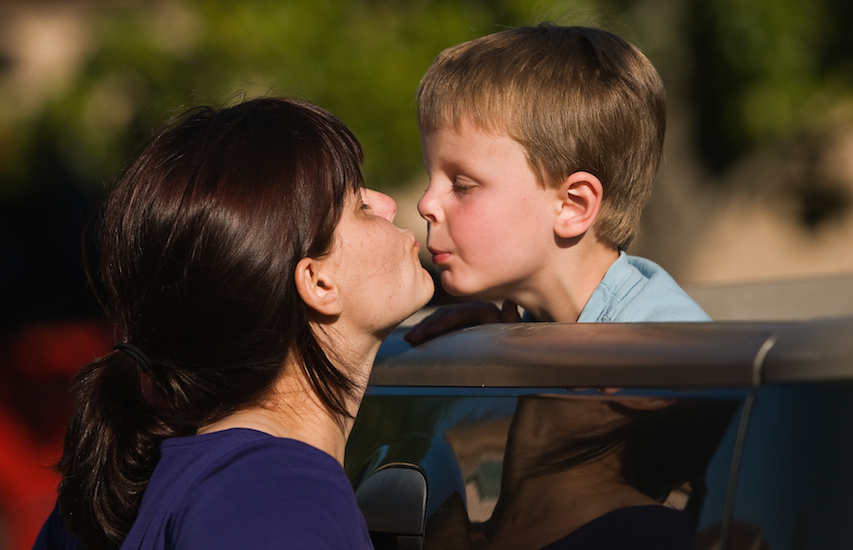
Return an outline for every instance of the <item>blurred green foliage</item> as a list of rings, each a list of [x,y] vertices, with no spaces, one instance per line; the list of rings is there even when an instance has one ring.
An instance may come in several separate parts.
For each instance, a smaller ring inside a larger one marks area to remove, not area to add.
[[[139,142],[161,121],[188,106],[199,103],[226,104],[243,96],[278,94],[304,98],[331,110],[351,127],[363,143],[367,154],[366,174],[371,184],[387,188],[411,177],[421,166],[419,140],[414,120],[413,95],[420,78],[440,49],[507,26],[528,23],[536,16],[525,7],[530,2],[474,0],[465,1],[319,0],[224,2],[213,0],[159,1],[92,9],[86,15],[91,46],[80,68],[67,87],[52,95],[32,116],[17,121],[3,135],[14,142],[15,154],[0,157],[4,195],[33,186],[33,170],[46,159],[63,165],[80,180],[100,185],[111,179]],[[536,2],[537,13],[547,3]]]
[[[764,143],[794,139],[810,134],[818,134],[832,124],[853,122],[851,103],[853,99],[853,35],[850,28],[853,17],[853,4],[847,0],[824,0],[805,2],[798,0],[699,0],[687,2],[687,44],[694,62],[691,77],[690,98],[697,121],[698,146],[707,166],[715,172],[722,172],[744,153]]]
[[[0,121],[0,199],[48,185],[45,180],[62,176],[101,189],[155,125],[184,107],[199,103],[223,104],[245,95],[278,94],[300,97],[322,105],[340,116],[358,135],[367,153],[366,176],[371,185],[387,188],[406,181],[420,171],[419,141],[414,121],[413,95],[418,81],[436,54],[447,46],[507,27],[547,20],[604,26],[640,44],[654,60],[671,49],[682,51],[683,66],[665,73],[665,77],[689,82],[687,103],[695,114],[700,155],[712,170],[722,171],[747,150],[767,140],[785,139],[812,128],[853,96],[853,47],[847,27],[853,18],[853,7],[845,0],[671,0],[603,0],[599,1],[531,0],[312,0],[229,2],[213,0],[162,0],[148,3],[96,4],[84,12],[90,46],[71,80],[28,115]]]

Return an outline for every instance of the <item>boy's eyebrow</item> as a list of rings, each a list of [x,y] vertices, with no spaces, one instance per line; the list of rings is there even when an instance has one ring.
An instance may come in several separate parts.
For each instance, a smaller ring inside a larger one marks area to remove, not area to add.
[[[476,167],[476,163],[472,164],[468,157],[461,157],[455,156],[449,159],[447,158],[442,159],[441,167],[445,169],[451,169],[457,171],[468,171],[472,170],[472,166]]]

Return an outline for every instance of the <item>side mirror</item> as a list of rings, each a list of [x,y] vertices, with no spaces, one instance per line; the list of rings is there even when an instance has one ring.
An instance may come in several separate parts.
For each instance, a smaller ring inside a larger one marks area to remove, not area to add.
[[[422,550],[427,498],[427,482],[425,476],[416,465],[405,463],[390,463],[383,466],[365,479],[355,491],[357,502],[364,516],[376,550]]]

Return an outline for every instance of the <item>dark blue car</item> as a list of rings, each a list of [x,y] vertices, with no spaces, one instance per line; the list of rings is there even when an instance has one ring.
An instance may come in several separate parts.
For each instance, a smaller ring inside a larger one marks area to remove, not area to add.
[[[346,465],[377,549],[474,549],[514,539],[534,542],[575,530],[574,522],[595,517],[602,495],[587,496],[590,482],[619,482],[641,497],[678,511],[671,522],[675,538],[686,530],[698,549],[829,549],[853,547],[853,316],[803,321],[634,324],[564,324],[534,323],[483,326],[461,330],[412,349],[395,333],[382,350],[348,448]],[[509,511],[519,504],[542,512],[514,523]],[[550,510],[575,501],[587,503],[584,507],[548,518]]]

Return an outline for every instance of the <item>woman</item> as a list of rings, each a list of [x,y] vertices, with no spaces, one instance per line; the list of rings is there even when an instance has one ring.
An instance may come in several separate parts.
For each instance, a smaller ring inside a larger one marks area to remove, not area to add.
[[[415,236],[391,224],[397,207],[388,196],[362,188],[362,149],[347,128],[327,111],[299,101],[265,97],[219,111],[208,108],[193,109],[153,138],[129,167],[107,198],[100,229],[100,271],[110,316],[120,336],[113,352],[83,368],[75,379],[76,403],[58,470],[62,473],[57,507],[43,528],[34,548],[185,548],[371,548],[367,532],[342,466],[344,448],[379,346],[394,326],[429,301],[433,281],[419,263]]]

